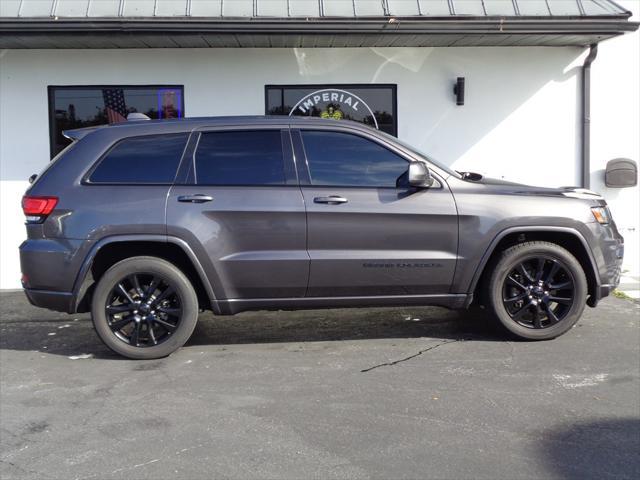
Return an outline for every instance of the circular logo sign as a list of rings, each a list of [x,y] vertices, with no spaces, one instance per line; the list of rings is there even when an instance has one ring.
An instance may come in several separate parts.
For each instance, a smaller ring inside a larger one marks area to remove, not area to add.
[[[350,119],[358,119],[370,118],[377,130],[378,126],[377,120],[372,110],[361,98],[354,94],[345,90],[328,88],[316,91],[309,94],[302,98],[290,111],[289,116],[295,115],[308,116],[317,116],[328,119],[341,120],[345,118]]]

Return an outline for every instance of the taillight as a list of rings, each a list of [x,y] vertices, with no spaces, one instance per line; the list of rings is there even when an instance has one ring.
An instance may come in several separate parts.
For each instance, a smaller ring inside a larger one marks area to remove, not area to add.
[[[22,200],[22,207],[27,223],[40,223],[45,220],[48,215],[53,211],[58,202],[58,197],[52,196],[24,196]]]

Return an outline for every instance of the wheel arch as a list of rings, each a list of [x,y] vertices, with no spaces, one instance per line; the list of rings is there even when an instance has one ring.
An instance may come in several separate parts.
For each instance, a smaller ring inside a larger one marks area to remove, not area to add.
[[[92,292],[98,280],[110,266],[123,259],[141,255],[160,257],[172,263],[182,270],[192,283],[196,291],[200,305],[204,308],[217,309],[217,304],[211,284],[199,260],[189,245],[182,239],[175,237],[159,235],[119,235],[104,238],[95,244],[84,260],[74,284],[72,312],[84,312],[89,311]]]
[[[528,227],[513,227],[502,231],[493,239],[482,258],[474,274],[469,290],[474,293],[474,297],[478,298],[479,289],[493,260],[503,251],[513,245],[529,241],[545,241],[556,244],[564,248],[574,255],[581,265],[585,273],[587,280],[589,297],[587,301],[588,305],[594,307],[597,303],[600,280],[596,262],[588,243],[582,234],[574,228],[549,226],[549,227],[532,226]]]

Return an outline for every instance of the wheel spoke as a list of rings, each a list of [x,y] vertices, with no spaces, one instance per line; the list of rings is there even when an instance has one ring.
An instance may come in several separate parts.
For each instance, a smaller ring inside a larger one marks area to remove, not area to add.
[[[548,317],[551,322],[555,324],[559,322],[560,320],[555,313],[548,304],[545,304],[545,309]]]
[[[524,291],[526,291],[526,287],[521,283],[511,276],[508,276],[506,280],[506,282]]]
[[[174,331],[177,327],[177,326],[158,318],[159,317],[155,317],[154,320],[157,323],[161,325],[170,331]]]
[[[126,298],[128,302],[132,304],[135,303],[134,301],[128,292],[121,283],[118,283],[117,288],[120,293]]]
[[[537,268],[536,273],[535,281],[538,282],[541,280],[544,273],[545,258],[538,258]]]
[[[164,313],[171,316],[175,316],[179,317],[182,313],[182,309],[180,308],[166,308],[160,307],[156,310],[162,313]]]
[[[573,284],[574,283],[570,280],[569,280],[559,284],[550,284],[549,287],[550,290],[562,290],[570,288]]]
[[[545,283],[550,284],[550,283],[555,275],[558,271],[560,267],[557,261],[554,260],[552,263],[552,266],[549,272],[546,277],[545,282]]]
[[[529,282],[532,283],[534,282],[534,278],[532,277],[526,269],[523,263],[520,263],[517,268],[518,270],[521,274],[523,278],[524,279]]]
[[[139,282],[138,275],[134,274],[130,276],[132,283],[135,290],[140,297],[144,297],[144,292]]]
[[[550,301],[566,305],[571,305],[572,303],[572,298],[570,297],[563,297],[549,296],[548,299]]]
[[[148,318],[147,323],[147,327],[149,335],[150,338],[154,345],[157,345],[157,340],[154,333],[153,326],[153,319]]]
[[[506,303],[510,304],[526,298],[527,297],[527,293],[526,292],[519,295],[514,296],[509,298],[503,299],[503,303],[508,304]]]
[[[541,324],[542,319],[542,315],[543,313],[541,308],[539,304],[538,303],[535,307],[534,318],[534,328],[538,329],[542,328],[542,322]]]
[[[156,298],[154,300],[151,305],[156,305],[170,295],[174,293],[174,291],[173,287],[169,286]]]
[[[130,339],[130,343],[135,346],[139,346],[139,336],[141,327],[141,323],[140,322],[136,322],[136,324],[131,335]]]
[[[130,304],[126,303],[128,304],[108,305],[106,308],[107,313],[110,314],[114,314],[126,312],[130,311],[134,309],[134,304]]]
[[[147,289],[144,296],[149,297],[157,288],[160,283],[160,279],[156,277],[153,277],[152,280]]]
[[[529,302],[521,307],[520,309],[511,315],[514,320],[518,320],[522,318],[529,310],[530,306],[533,305]]]
[[[119,320],[118,320],[109,324],[110,328],[114,331],[118,331],[130,323],[134,321],[134,317],[135,316],[131,315]]]

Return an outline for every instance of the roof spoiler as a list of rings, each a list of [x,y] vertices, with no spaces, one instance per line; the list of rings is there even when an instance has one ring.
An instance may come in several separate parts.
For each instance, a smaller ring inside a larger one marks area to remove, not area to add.
[[[62,133],[63,136],[70,140],[74,142],[79,140],[88,134],[104,126],[95,126],[93,127],[89,127],[77,129],[68,130],[64,130]]]
[[[88,134],[98,129],[103,128],[110,125],[98,125],[100,126],[95,126],[77,129],[68,130],[64,130],[62,133],[63,136],[75,142],[79,140]],[[150,120],[150,117],[142,113],[136,112],[132,112],[127,115],[127,121],[143,121]]]

